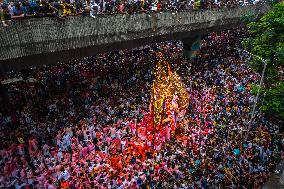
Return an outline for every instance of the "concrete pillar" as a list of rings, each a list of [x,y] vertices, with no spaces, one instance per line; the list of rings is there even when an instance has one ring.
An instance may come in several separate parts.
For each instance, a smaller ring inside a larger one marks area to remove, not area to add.
[[[0,63],[0,76],[5,76],[6,74],[5,69],[3,63]]]
[[[8,109],[7,108],[10,104],[9,98],[8,91],[4,84],[3,85],[0,81],[0,103],[4,109]],[[0,76],[6,76],[7,72],[5,67],[6,66],[0,63]]]
[[[6,109],[10,102],[9,101],[8,92],[5,86],[0,82],[0,101],[1,105],[5,108],[3,109]]]
[[[198,44],[202,38],[202,35],[200,34],[196,34],[196,35],[191,37],[182,39],[184,51],[184,56],[188,57],[186,58],[191,58],[192,52],[192,50],[197,50],[196,48],[196,44]]]

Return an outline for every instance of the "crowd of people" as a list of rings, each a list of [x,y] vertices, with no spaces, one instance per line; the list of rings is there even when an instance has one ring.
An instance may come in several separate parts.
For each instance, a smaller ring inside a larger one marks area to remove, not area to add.
[[[252,70],[247,64],[249,55],[236,51],[234,47],[238,45],[241,38],[247,35],[245,29],[239,28],[219,33],[212,33],[203,39],[200,54],[193,60],[183,57],[183,43],[176,41],[171,41],[135,49],[108,53],[56,65],[36,68],[9,76],[17,79],[2,77],[2,87],[7,93],[5,106],[1,106],[0,123],[0,188],[43,188],[47,189],[62,188],[114,189],[135,188],[172,188],[176,189],[215,188],[260,188],[266,181],[271,171],[283,153],[284,138],[279,135],[279,127],[263,116],[260,111],[256,111],[256,118],[249,133],[247,125],[249,119],[253,97],[250,92],[250,85],[259,81],[260,75]],[[183,130],[178,134],[173,135],[166,144],[154,150],[148,150],[149,146],[143,145],[149,141],[136,133],[149,109],[151,95],[150,91],[153,77],[152,71],[159,58],[156,52],[162,53],[164,59],[168,61],[172,70],[180,75],[189,94],[189,104],[186,115],[180,120]]]
[[[61,18],[65,16],[74,15],[89,15],[93,17],[98,15],[113,14],[126,14],[145,13],[167,11],[173,11],[173,12],[185,10],[208,9],[214,9],[224,7],[242,6],[250,4],[255,4],[260,2],[263,0],[243,0],[239,1],[233,0],[214,0],[216,1],[208,0],[169,0],[165,1],[157,0],[130,0],[126,1],[114,0],[65,0],[61,1],[49,0],[15,0],[17,1],[0,2],[0,18],[3,26],[8,26],[11,19],[17,19],[21,18],[51,16]]]

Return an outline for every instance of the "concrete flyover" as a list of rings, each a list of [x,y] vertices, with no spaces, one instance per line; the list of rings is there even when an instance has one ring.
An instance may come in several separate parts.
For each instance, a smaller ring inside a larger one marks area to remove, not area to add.
[[[190,43],[197,34],[205,34],[211,31],[238,26],[241,22],[241,16],[249,12],[257,16],[261,15],[270,9],[269,5],[263,4],[261,5],[253,5],[241,7],[229,8],[214,10],[187,11],[174,14],[170,13],[159,13],[145,14],[123,15],[101,16],[94,18],[87,16],[71,16],[61,20],[52,17],[38,18],[33,18],[13,21],[9,27],[4,27],[0,26],[0,69],[1,73],[12,70],[18,70],[32,66],[42,64],[49,64],[92,55],[108,51],[139,46],[172,39],[181,39]]]

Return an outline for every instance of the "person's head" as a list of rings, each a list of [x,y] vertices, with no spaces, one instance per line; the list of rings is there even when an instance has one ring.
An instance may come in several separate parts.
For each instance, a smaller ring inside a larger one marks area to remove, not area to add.
[[[15,8],[18,9],[20,9],[22,6],[20,2],[16,2],[15,4]]]

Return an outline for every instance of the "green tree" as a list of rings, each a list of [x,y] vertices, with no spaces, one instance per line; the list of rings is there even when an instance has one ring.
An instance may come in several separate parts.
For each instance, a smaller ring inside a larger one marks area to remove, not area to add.
[[[261,89],[261,96],[264,97],[261,108],[268,114],[284,119],[284,85],[283,80],[284,58],[284,2],[279,2],[273,6],[272,10],[268,12],[258,20],[253,21],[248,24],[248,28],[251,36],[243,41],[244,47],[250,52],[261,57],[267,61],[267,66],[264,79],[264,84]],[[250,63],[258,72],[262,71],[264,64],[260,59],[254,58]],[[259,86],[255,85],[252,92],[256,92]]]

